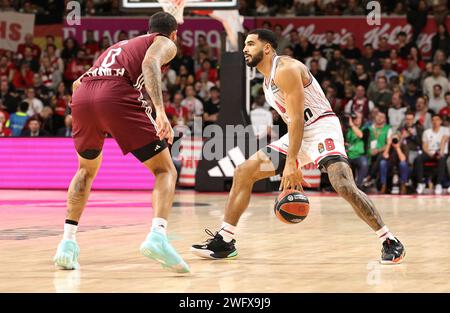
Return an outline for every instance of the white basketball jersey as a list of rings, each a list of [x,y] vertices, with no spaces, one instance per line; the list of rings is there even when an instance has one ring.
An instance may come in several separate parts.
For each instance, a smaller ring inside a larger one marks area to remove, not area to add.
[[[310,125],[323,116],[334,115],[334,113],[328,100],[322,90],[321,86],[309,71],[310,81],[304,85],[304,96],[305,100],[304,107],[304,113],[305,127]],[[287,124],[289,121],[289,116],[287,116],[285,98],[283,92],[275,85],[274,78],[277,66],[280,56],[275,56],[273,60],[270,76],[268,80],[264,79],[263,88],[266,100],[280,115]]]

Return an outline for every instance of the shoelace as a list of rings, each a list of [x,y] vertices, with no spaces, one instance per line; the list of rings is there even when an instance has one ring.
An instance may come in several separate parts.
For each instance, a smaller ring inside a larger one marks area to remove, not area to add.
[[[214,234],[211,230],[207,229],[205,229],[206,234],[207,234],[213,238],[209,238],[204,242],[209,243],[214,240],[216,240],[217,236],[222,229],[221,229]]]

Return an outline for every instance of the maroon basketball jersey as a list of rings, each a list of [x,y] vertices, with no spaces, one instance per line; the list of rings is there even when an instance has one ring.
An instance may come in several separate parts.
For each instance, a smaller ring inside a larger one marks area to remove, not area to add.
[[[141,89],[143,85],[142,64],[147,50],[151,45],[156,37],[162,34],[156,33],[151,33],[128,40],[121,41],[113,45],[100,55],[100,56],[89,71],[85,73],[84,77],[101,76],[122,76],[128,78],[135,87],[139,90]]]

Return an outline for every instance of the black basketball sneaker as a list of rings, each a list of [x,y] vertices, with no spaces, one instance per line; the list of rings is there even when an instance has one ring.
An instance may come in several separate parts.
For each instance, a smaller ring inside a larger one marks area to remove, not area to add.
[[[383,242],[381,261],[381,264],[398,264],[402,262],[406,254],[405,248],[404,247],[400,241],[399,241],[396,237],[394,241],[388,238]]]
[[[208,235],[212,237],[207,240],[204,244],[196,245],[192,245],[190,251],[194,254],[198,256],[203,258],[216,259],[228,259],[237,257],[238,253],[235,247],[235,239],[228,243],[224,241],[222,236],[217,231],[214,235],[209,229],[205,229],[205,231]]]

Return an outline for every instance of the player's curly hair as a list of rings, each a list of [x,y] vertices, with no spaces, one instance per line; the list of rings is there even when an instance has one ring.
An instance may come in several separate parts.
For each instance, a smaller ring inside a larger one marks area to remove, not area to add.
[[[152,33],[160,33],[169,36],[173,31],[177,30],[178,24],[174,16],[169,13],[163,12],[157,12],[150,17],[149,24],[149,32]]]
[[[262,41],[264,41],[268,43],[272,46],[273,49],[277,49],[278,45],[276,34],[270,30],[266,29],[254,29],[249,32],[248,35],[253,34],[254,34],[258,35],[258,39]]]

